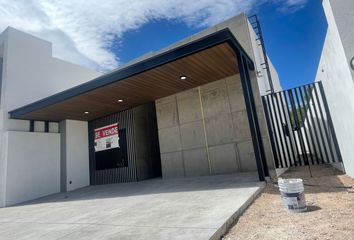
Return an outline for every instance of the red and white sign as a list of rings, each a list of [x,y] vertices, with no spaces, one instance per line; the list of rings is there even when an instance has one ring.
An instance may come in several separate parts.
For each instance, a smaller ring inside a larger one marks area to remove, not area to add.
[[[120,147],[119,145],[118,124],[119,123],[115,123],[110,125],[95,129],[95,138],[94,142],[95,152],[97,152]]]

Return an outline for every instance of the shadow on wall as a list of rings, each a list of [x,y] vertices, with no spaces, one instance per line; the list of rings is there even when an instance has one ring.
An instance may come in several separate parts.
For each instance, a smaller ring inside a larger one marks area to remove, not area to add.
[[[257,172],[248,172],[246,173],[240,173],[233,175],[222,175],[199,177],[187,178],[169,179],[165,180],[160,178],[147,180],[139,182],[134,182],[103,185],[96,185],[83,188],[71,192],[55,194],[13,206],[39,204],[52,202],[79,201],[109,198],[118,198],[144,195],[159,194],[198,191],[206,191],[222,189],[244,188],[259,187],[263,182],[259,182]]]

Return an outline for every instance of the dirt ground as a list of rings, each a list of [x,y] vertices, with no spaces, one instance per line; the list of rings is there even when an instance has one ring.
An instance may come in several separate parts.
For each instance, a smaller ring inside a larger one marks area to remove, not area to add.
[[[240,218],[236,225],[230,229],[228,233],[223,239],[228,240],[234,240],[239,239],[246,240],[255,239],[260,240],[293,239],[306,240],[321,239],[347,240],[354,239],[354,188],[349,188],[354,186],[354,180],[329,166],[311,166],[313,177],[310,177],[308,168],[304,167],[292,168],[281,176],[283,178],[290,178],[294,177],[303,179],[305,186],[305,196],[308,208],[307,212],[301,213],[289,213],[284,209],[278,189],[276,185],[276,179],[273,179],[274,183],[268,183],[265,189],[249,208],[245,212]]]

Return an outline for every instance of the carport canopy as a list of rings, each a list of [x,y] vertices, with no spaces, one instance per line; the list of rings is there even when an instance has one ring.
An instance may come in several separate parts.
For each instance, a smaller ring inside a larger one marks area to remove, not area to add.
[[[259,178],[262,182],[268,174],[261,133],[259,126],[250,77],[249,69],[254,69],[253,62],[246,53],[230,30],[226,28],[191,42],[156,55],[136,63],[104,75],[85,83],[9,112],[10,118],[43,121],[61,121],[67,119],[89,121],[134,107],[186,90],[240,73],[242,86],[256,159]]]
[[[141,105],[148,102],[199,86],[204,84],[225,78],[239,73],[237,54],[241,54],[247,58],[247,62],[252,65],[252,62],[232,34],[228,28],[152,57],[142,61],[101,76],[88,82],[9,112],[11,118],[20,119],[46,121],[61,121],[67,119],[88,121]]]

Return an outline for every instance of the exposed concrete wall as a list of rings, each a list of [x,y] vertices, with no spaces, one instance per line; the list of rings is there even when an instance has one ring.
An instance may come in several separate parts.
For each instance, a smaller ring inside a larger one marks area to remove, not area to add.
[[[330,1],[324,0],[323,5],[327,19],[328,24],[328,28],[324,46],[316,78],[316,81],[322,81],[325,91],[334,126],[342,156],[346,173],[354,178],[354,150],[353,146],[354,138],[354,130],[353,126],[354,112],[354,86],[350,70],[347,63],[345,52],[333,13],[331,9]]]
[[[255,158],[244,100],[239,74],[231,77],[204,85],[181,93],[157,100],[156,105],[161,156],[163,178],[179,177],[183,177],[233,173],[241,171],[256,171],[256,163]]]
[[[260,95],[265,95],[269,89],[268,78],[266,71],[263,68],[261,64],[264,63],[264,58],[263,53],[253,29],[248,20],[247,16],[243,13],[217,25],[209,28],[160,50],[156,52],[150,52],[121,67],[123,68],[138,62],[175,48],[189,43],[228,27],[245,51],[254,61],[256,70],[251,72],[253,92],[255,97],[255,101],[257,106],[257,113],[261,128],[262,137],[264,144],[265,152],[267,156],[268,164],[272,170],[274,167],[274,163],[268,134],[262,105]],[[163,157],[170,159],[169,163],[171,164],[178,165],[181,170],[183,166],[181,160],[183,157],[179,151],[172,153]],[[279,91],[282,89],[280,83],[277,73],[270,59],[268,58],[275,91]],[[184,139],[175,139],[176,149],[180,148]],[[179,130],[176,128],[171,128],[167,134],[176,134]],[[198,154],[194,150],[194,155],[200,156],[206,153],[200,148]],[[179,176],[185,174],[176,170],[175,174]],[[204,174],[206,170],[204,169],[200,169],[200,174]],[[176,117],[171,113],[170,118]],[[171,122],[176,120],[170,119]],[[260,72],[257,75],[256,71]],[[213,163],[209,163],[210,166]],[[170,151],[171,149],[165,150]],[[167,111],[172,111],[171,109]],[[195,128],[200,128],[200,126]],[[198,161],[203,161],[199,159]]]
[[[200,175],[256,170],[253,149],[246,112],[237,114],[238,109],[233,105],[244,101],[241,84],[237,79],[238,89],[237,94],[227,93],[229,99],[225,103],[220,100],[213,102],[219,106],[205,105],[203,95],[208,87],[214,88],[215,94],[224,96],[227,88],[232,87],[226,80],[222,80],[217,83],[211,83],[201,87],[202,105],[205,113],[190,113],[198,110],[198,104],[196,96],[196,89],[181,93],[187,95],[183,101],[186,106],[197,106],[190,109],[180,109],[180,99],[179,94],[156,101],[157,105],[160,145],[163,173],[165,177],[176,177],[194,175]],[[260,94],[266,94],[269,87],[266,73],[261,66],[264,61],[262,51],[257,42],[255,34],[245,15],[241,14],[213,27],[196,34],[158,52],[162,52],[183,45],[222,29],[229,28],[249,56],[254,60],[256,68],[262,72],[258,76],[255,71],[250,72],[253,91],[262,138],[269,167],[274,170],[274,163]],[[271,70],[277,91],[281,89],[279,79],[273,66],[270,61]],[[221,145],[225,145],[222,150],[224,158],[217,161],[213,158],[217,155]],[[239,133],[247,135],[248,130],[248,142],[244,143],[246,139],[236,140],[236,136],[240,136]],[[184,119],[193,116],[193,123],[186,123]],[[235,134],[234,128],[238,128],[240,132]],[[159,111],[164,112],[164,116],[159,116]],[[152,53],[144,58],[155,55]],[[165,170],[174,168],[175,171]],[[226,81],[222,87],[222,81]]]
[[[61,191],[71,191],[79,188],[84,187],[89,185],[89,157],[88,134],[88,123],[83,121],[70,120],[66,120],[60,123],[61,141]]]
[[[278,75],[271,61],[268,57],[263,55],[263,52],[258,39],[246,15],[243,13],[217,26],[222,27],[226,26],[230,29],[236,38],[249,56],[253,59],[255,70],[250,71],[250,75],[253,93],[257,112],[257,116],[261,133],[265,153],[267,161],[268,167],[271,171],[275,167],[266,122],[261,96],[269,93],[269,89],[270,89],[267,72],[263,68],[264,58],[267,57],[269,64],[274,90],[278,91],[282,90]]]
[[[7,151],[6,174],[6,190],[4,206],[8,206],[25,201],[56,193],[60,191],[60,135],[57,133],[34,133],[9,131],[5,135]]]
[[[271,87],[269,81],[271,77],[273,86],[275,92],[283,90],[280,83],[279,77],[271,61],[268,56],[265,56],[264,57],[262,46],[259,44],[261,43],[252,26],[245,16],[244,20],[246,23],[242,25],[247,26],[248,34],[246,35],[250,38],[248,40],[252,50],[249,56],[254,60],[255,70],[254,74],[256,75],[257,79],[258,86],[258,90],[262,96],[270,93]],[[267,57],[271,76],[269,77],[267,71],[264,67],[265,59]],[[238,34],[235,31],[234,34]]]
[[[279,76],[271,60],[271,58],[270,60],[268,56],[268,60],[270,71],[270,72],[272,79],[273,87],[275,92],[278,92],[283,90],[283,89],[280,82]],[[261,90],[261,95],[263,95],[262,92]]]

